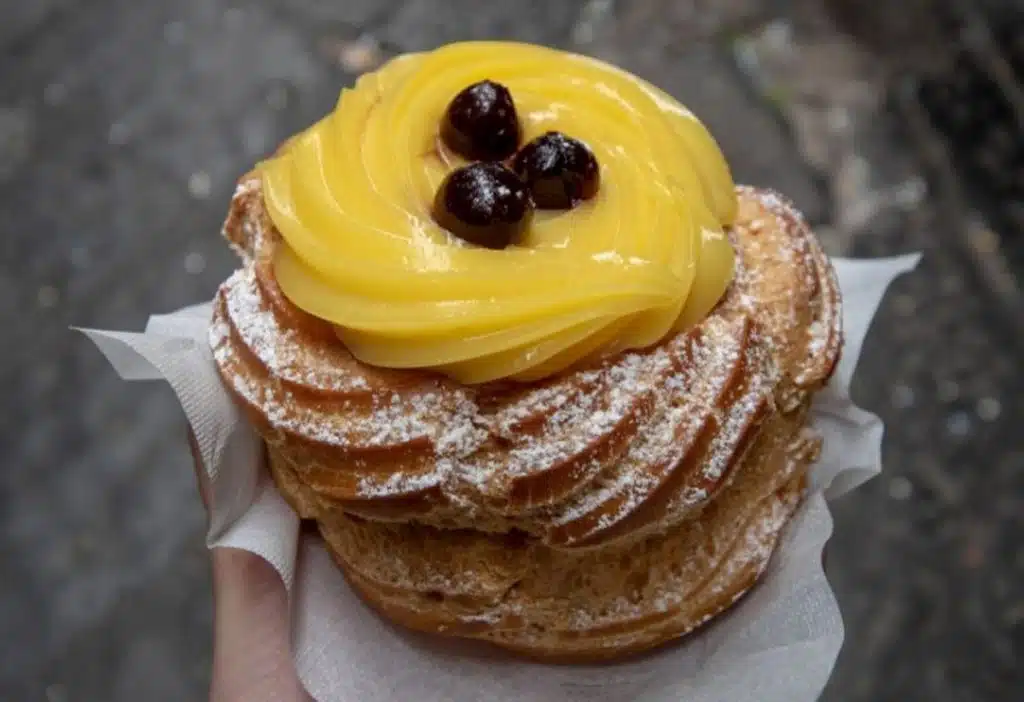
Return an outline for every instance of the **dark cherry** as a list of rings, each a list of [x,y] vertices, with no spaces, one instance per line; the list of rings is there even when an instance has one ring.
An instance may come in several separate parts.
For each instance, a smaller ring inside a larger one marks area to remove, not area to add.
[[[523,147],[515,157],[512,168],[527,183],[536,207],[544,209],[568,209],[582,201],[594,197],[598,191],[600,178],[599,168],[596,158],[586,145],[560,132],[551,131],[539,136]]]
[[[484,80],[467,87],[455,96],[449,104],[441,125],[441,136],[445,144],[455,152],[470,160],[501,161],[515,153],[521,137],[521,129],[512,96],[505,86],[489,80]]]
[[[436,222],[454,235],[470,243],[492,249],[502,249],[520,240],[532,218],[533,206],[526,186],[510,169],[498,163],[480,162],[456,169],[449,174],[439,188],[434,200],[432,214]]]

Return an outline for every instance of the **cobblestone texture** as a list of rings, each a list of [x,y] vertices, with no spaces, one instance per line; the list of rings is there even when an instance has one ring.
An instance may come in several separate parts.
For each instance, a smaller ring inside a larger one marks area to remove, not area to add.
[[[70,324],[138,329],[149,314],[207,299],[234,264],[216,235],[235,177],[287,135],[329,109],[340,87],[392,54],[468,37],[509,37],[573,48],[623,64],[682,98],[712,126],[741,181],[773,185],[797,200],[834,254],[871,256],[923,249],[921,269],[898,283],[880,313],[854,387],[857,400],[887,420],[886,474],[835,505],[836,533],[828,567],[848,626],[848,640],[824,699],[835,702],[1024,700],[1024,549],[1024,443],[1021,439],[1024,343],[1022,204],[998,174],[991,182],[971,166],[977,150],[943,118],[943,105],[917,99],[942,81],[975,91],[944,64],[951,41],[980,36],[968,53],[988,77],[1006,51],[985,29],[1012,27],[1013,3],[907,2],[895,23],[881,4],[843,0],[657,0],[511,3],[431,0],[148,0],[50,0],[3,4],[0,33],[0,218],[5,253],[0,262],[0,319],[5,325],[0,369],[5,391],[0,436],[8,458],[0,489],[0,700],[174,700],[203,698],[209,675],[211,609],[199,503],[195,498],[179,412],[167,387],[120,382],[91,345],[67,330]],[[945,17],[968,18],[971,32],[951,35]],[[1011,119],[999,127],[1024,144],[1024,122]],[[1008,85],[986,77],[990,100]]]

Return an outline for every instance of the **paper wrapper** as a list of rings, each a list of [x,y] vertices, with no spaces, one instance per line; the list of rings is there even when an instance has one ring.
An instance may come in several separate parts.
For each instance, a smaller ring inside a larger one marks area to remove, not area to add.
[[[407,633],[382,620],[356,597],[316,536],[300,534],[298,518],[279,495],[262,464],[260,441],[221,385],[206,338],[212,308],[207,303],[150,319],[144,334],[85,330],[121,375],[127,380],[164,379],[174,388],[194,431],[212,484],[214,509],[207,541],[210,548],[235,546],[265,558],[281,575],[292,600],[294,658],[300,678],[316,700],[348,702],[487,700],[552,702],[622,700],[650,702],[802,702],[816,699],[829,677],[844,636],[840,613],[821,566],[822,549],[833,528],[826,501],[854,488],[880,471],[881,421],[851,404],[847,392],[869,324],[891,280],[916,265],[918,255],[890,259],[867,261],[834,260],[844,301],[845,349],[832,383],[815,401],[812,423],[825,439],[821,461],[813,468],[811,493],[789,525],[761,583],[733,609],[679,643],[637,660],[614,665],[563,667],[524,662],[474,644]]]

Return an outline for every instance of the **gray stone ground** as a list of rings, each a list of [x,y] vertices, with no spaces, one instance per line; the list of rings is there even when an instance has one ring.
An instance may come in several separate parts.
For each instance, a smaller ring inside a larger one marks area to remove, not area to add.
[[[476,2],[469,0],[92,0],[1,0],[0,10],[0,320],[3,324],[0,436],[7,460],[0,484],[0,700],[174,700],[203,698],[209,675],[211,609],[200,505],[195,498],[181,418],[168,387],[120,382],[95,349],[67,329],[72,324],[139,329],[148,315],[207,299],[234,264],[216,233],[236,176],[288,134],[330,108],[340,87],[390,54],[466,37],[509,37],[568,47],[614,60],[682,98],[711,125],[742,181],[775,186],[798,201],[833,253],[871,256],[923,249],[921,270],[896,285],[881,311],[861,366],[854,395],[887,421],[886,474],[838,503],[828,569],[848,625],[848,638],[825,700],[1024,700],[1024,549],[1024,472],[1022,347],[1021,234],[977,206],[948,146],[894,74],[897,51],[865,48],[838,32],[821,7],[848,9],[853,0],[774,2],[691,0]],[[898,47],[926,33],[911,15]]]

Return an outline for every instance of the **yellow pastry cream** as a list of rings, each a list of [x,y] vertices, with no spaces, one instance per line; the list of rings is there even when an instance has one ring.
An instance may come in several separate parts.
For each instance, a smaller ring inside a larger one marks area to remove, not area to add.
[[[343,92],[334,111],[288,143],[280,153],[260,166],[266,209],[285,242],[276,252],[275,275],[284,295],[297,307],[336,326],[339,337],[359,360],[376,366],[436,370],[466,384],[502,379],[535,381],[578,363],[650,346],[703,320],[723,294],[733,275],[734,253],[723,231],[737,215],[736,193],[728,167],[709,131],[682,105],[649,83],[598,60],[538,46],[500,42],[467,42],[396,58]],[[590,148],[600,167],[600,188],[594,197],[566,210],[537,210],[521,240],[499,251],[471,245],[445,230],[431,217],[431,203],[448,172],[467,163],[444,144],[438,133],[450,100],[467,86],[486,78],[509,88],[522,129],[521,145],[553,129],[573,137]]]

